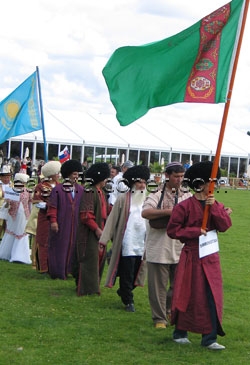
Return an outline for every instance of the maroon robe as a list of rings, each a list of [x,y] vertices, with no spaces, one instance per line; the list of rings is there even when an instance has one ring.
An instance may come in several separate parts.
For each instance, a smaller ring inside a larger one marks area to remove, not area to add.
[[[48,272],[48,240],[50,223],[47,217],[47,206],[46,209],[39,209],[37,221],[36,239],[37,249],[36,255],[37,257],[37,269],[41,272]],[[41,182],[36,186],[33,199],[33,203],[38,202],[44,202],[48,203],[49,198],[52,188],[51,184],[47,181]]]
[[[182,250],[179,263],[176,270],[172,304],[172,315],[171,324],[175,324],[177,329],[187,331],[204,334],[209,334],[212,330],[212,326],[206,291],[206,284],[208,283],[212,292],[216,308],[218,320],[217,334],[224,335],[221,324],[222,320],[223,304],[223,296],[222,279],[219,255],[217,252],[199,259],[199,239],[203,216],[203,208],[201,203],[194,196],[177,205],[173,210],[167,229],[167,233],[171,238],[178,239],[185,244]],[[209,216],[207,226],[209,231],[214,229],[220,232],[226,231],[231,225],[231,220],[223,205],[223,204],[216,202],[210,208]]]
[[[80,184],[75,184],[75,195],[73,199],[71,192],[65,192],[63,188],[63,184],[59,184],[52,190],[49,202],[49,207],[47,215],[51,223],[55,217],[56,212],[56,220],[60,230],[56,233],[50,230],[49,235],[48,260],[49,273],[52,278],[66,279],[68,275],[73,273],[73,268],[75,256],[75,244],[76,232],[78,223],[79,209],[81,198],[83,192],[83,188]]]

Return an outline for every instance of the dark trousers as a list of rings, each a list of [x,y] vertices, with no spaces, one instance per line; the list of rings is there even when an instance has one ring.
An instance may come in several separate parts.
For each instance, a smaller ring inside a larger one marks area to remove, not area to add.
[[[134,283],[137,276],[138,271],[141,264],[142,257],[140,256],[121,256],[119,264],[119,278],[120,276],[119,283],[120,287],[118,291],[122,301],[125,305],[132,303],[134,303],[133,296],[133,292],[132,292],[135,287]]]
[[[213,343],[216,342],[217,336],[217,324],[218,322],[216,308],[212,292],[208,283],[206,285],[206,289],[207,295],[210,311],[211,318],[212,324],[212,331],[208,334],[202,334],[202,338],[201,345],[204,346],[208,346]]]

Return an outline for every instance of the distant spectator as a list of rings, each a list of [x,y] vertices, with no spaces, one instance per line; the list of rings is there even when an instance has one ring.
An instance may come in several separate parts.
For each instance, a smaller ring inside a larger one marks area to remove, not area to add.
[[[109,203],[113,206],[115,202],[118,195],[118,192],[117,187],[120,179],[122,179],[123,174],[122,174],[120,166],[114,166],[114,165],[111,167],[110,174],[112,182],[112,190],[113,190],[109,195]]]
[[[25,157],[22,161],[21,159],[20,173],[27,174],[27,160]]]
[[[122,166],[122,173],[126,172],[128,168],[133,167],[134,165],[132,161],[128,160],[124,162]]]
[[[185,164],[183,166],[185,170],[185,171],[190,167],[190,163],[189,160],[186,160]]]
[[[248,178],[247,172],[244,172],[242,176],[242,182],[244,186],[247,186],[248,185],[248,181],[249,177]]]
[[[2,165],[4,154],[1,148],[0,150],[0,167]]]
[[[20,172],[21,164],[21,160],[19,156],[16,156],[15,159],[14,168],[14,172],[13,170],[14,176],[15,174]]]
[[[84,173],[88,168],[88,162],[89,161],[85,160],[84,161],[82,164],[82,169]]]
[[[8,159],[4,159],[2,164],[1,171],[4,173],[10,173],[11,171],[11,167],[9,163]]]
[[[32,162],[30,157],[27,157],[26,167],[27,171],[27,176],[28,174],[31,179],[32,175]]]
[[[40,181],[41,170],[45,163],[44,159],[43,161],[42,159],[39,163],[39,164],[37,168],[38,184]]]

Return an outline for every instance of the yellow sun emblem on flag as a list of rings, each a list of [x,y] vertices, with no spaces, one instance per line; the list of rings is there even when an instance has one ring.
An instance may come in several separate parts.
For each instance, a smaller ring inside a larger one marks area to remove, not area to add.
[[[14,100],[9,100],[11,101],[7,101],[4,105],[4,111],[5,117],[2,117],[1,119],[1,123],[5,129],[9,130],[12,128],[12,124],[15,120],[20,109],[20,106],[18,102]]]
[[[15,101],[10,101],[6,103],[4,107],[6,115],[10,118],[8,119],[15,119],[17,114],[19,111],[19,104]]]

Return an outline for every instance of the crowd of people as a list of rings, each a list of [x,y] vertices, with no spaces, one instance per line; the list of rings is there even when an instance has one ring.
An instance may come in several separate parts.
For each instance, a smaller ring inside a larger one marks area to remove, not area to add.
[[[41,166],[39,181],[32,189],[27,184],[30,177],[27,172],[16,172],[13,177],[11,172],[1,171],[0,176],[0,232],[1,236],[0,259],[18,263],[31,264],[39,274],[62,280],[73,277],[77,296],[101,295],[100,284],[108,261],[107,272],[104,285],[109,288],[113,288],[119,278],[117,293],[126,311],[133,313],[136,309],[134,291],[136,287],[144,285],[147,278],[149,304],[154,327],[163,329],[170,325],[174,325],[173,340],[178,344],[189,344],[188,331],[202,334],[201,345],[212,350],[221,350],[226,347],[217,343],[217,335],[223,336],[222,321],[222,283],[217,241],[217,232],[224,232],[231,226],[230,209],[217,202],[209,189],[212,162],[208,161],[193,164],[188,168],[179,162],[171,162],[165,167],[164,180],[153,190],[147,188],[151,177],[149,167],[142,165],[134,165],[131,161],[127,161],[121,166],[110,166],[104,162],[94,164],[84,170],[79,161],[70,159],[62,164],[57,161],[49,161]],[[207,205],[209,209],[207,228],[202,228],[203,211]],[[200,247],[213,243],[205,254]],[[216,179],[220,178],[220,169]],[[209,238],[212,231],[213,239]]]
[[[7,159],[9,158],[4,157],[3,152],[4,151],[0,150],[0,166],[1,172],[6,173],[10,173],[14,175],[17,173],[24,173],[28,175],[31,179],[33,172],[35,172],[34,166],[32,165],[32,161],[30,157],[26,156],[22,159],[18,156],[14,156],[16,157]]]

